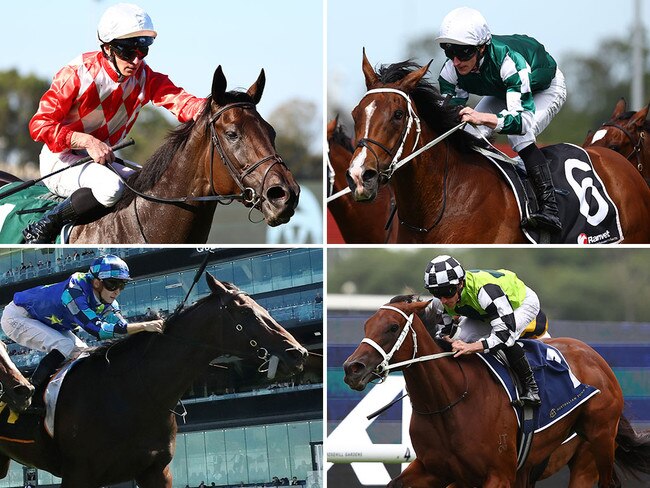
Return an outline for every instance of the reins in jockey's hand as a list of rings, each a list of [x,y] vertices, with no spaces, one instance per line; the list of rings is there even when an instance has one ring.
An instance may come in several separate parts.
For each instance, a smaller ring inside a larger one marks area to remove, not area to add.
[[[5,192],[0,193],[0,199],[14,194],[32,186],[47,178],[60,173],[68,169],[91,162],[94,159],[90,156],[87,156],[67,166],[37,179],[28,180],[13,188]],[[116,151],[134,144],[136,143],[132,138],[128,138],[111,147],[112,151]],[[109,165],[109,166],[114,172],[116,170]]]

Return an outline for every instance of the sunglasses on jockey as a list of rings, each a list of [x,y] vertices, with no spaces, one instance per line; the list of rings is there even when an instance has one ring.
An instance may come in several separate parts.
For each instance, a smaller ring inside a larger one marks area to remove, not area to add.
[[[479,48],[477,46],[465,45],[460,45],[448,43],[444,43],[440,45],[444,51],[446,57],[451,60],[457,58],[461,61],[467,61],[473,57],[477,53]]]
[[[105,289],[109,291],[114,291],[119,289],[120,291],[124,289],[128,282],[126,281],[114,278],[106,278],[101,281]]]
[[[110,44],[111,47],[116,56],[125,61],[129,62],[133,62],[136,58],[143,59],[148,55],[149,47],[153,42],[154,38],[145,36],[130,38],[113,40]]]
[[[444,285],[446,286],[428,288],[429,291],[434,297],[439,299],[444,298],[450,298],[456,295],[458,291],[458,285]]]

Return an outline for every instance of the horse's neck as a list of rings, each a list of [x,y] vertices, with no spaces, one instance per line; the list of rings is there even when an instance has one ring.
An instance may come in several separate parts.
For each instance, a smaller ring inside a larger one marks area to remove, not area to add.
[[[434,412],[442,409],[459,398],[465,389],[464,376],[454,360],[449,357],[442,357],[438,359],[414,363],[403,369],[403,373],[414,409],[418,411]],[[442,348],[437,344],[423,325],[419,326],[415,325],[418,343],[417,358],[443,352]]]

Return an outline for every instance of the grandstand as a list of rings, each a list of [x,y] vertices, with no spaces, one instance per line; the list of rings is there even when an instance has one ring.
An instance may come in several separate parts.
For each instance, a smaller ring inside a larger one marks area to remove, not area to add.
[[[323,438],[322,402],[323,392],[322,361],[309,361],[305,372],[288,380],[273,381],[259,374],[256,369],[234,358],[216,360],[185,394],[182,401],[187,411],[186,424],[180,420],[173,466],[174,487],[197,486],[202,482],[207,486],[271,486],[273,477],[296,479],[310,487],[320,487],[320,455]],[[131,321],[141,320],[153,311],[164,316],[172,312],[187,292],[208,250],[189,248],[67,248],[0,249],[0,305],[4,307],[17,291],[42,284],[62,281],[75,271],[86,271],[93,260],[101,254],[111,253],[121,256],[129,265],[134,281],[127,286],[118,299],[125,317]],[[322,355],[323,258],[322,249],[226,249],[210,249],[207,270],[220,280],[232,282],[247,292],[310,351]],[[0,482],[0,487],[57,486],[60,480],[46,472],[23,467],[13,461],[8,476]],[[42,356],[11,342],[2,334],[12,359],[26,376],[30,375]],[[210,293],[202,278],[190,293],[189,304]],[[136,486],[130,483],[119,486]]]

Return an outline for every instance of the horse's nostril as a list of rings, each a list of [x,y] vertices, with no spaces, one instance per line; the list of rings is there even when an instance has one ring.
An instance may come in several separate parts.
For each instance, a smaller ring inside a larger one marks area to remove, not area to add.
[[[363,173],[362,178],[364,182],[364,183],[370,181],[371,181],[377,178],[377,172],[373,170],[367,170]]]
[[[266,194],[267,200],[285,200],[288,198],[287,193],[283,187],[279,186],[273,186],[267,190]]]

